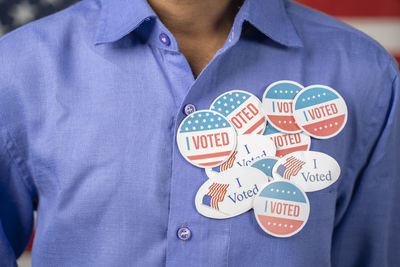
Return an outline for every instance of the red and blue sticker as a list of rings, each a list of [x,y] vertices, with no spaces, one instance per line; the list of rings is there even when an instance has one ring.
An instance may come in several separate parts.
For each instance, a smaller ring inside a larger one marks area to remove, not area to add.
[[[239,90],[232,90],[221,95],[215,99],[210,108],[210,109],[219,113],[227,118],[232,124],[235,128],[238,135],[249,134],[262,134],[265,128],[265,121],[266,121],[264,113],[262,110],[262,105],[259,99],[255,96],[248,92],[243,91]]]
[[[254,213],[259,226],[267,233],[276,237],[289,237],[299,232],[305,225],[309,217],[310,209],[309,201],[304,191],[294,184],[288,181],[274,181],[267,184],[255,198],[253,204]]]
[[[212,168],[220,165],[230,157],[235,150],[237,141],[237,135],[235,129],[227,119],[216,112],[207,110],[203,110],[192,113],[184,119],[179,127],[177,135],[177,142],[179,150],[185,159],[192,164],[198,167],[204,168],[208,167]]]
[[[297,94],[299,94],[303,87],[302,85],[294,81],[282,80],[273,83],[267,87],[264,93],[262,101],[263,105],[263,109],[267,117],[268,122],[277,129],[282,132],[289,133],[297,133],[302,131],[300,127],[297,124],[293,116],[293,100]]]
[[[303,133],[293,133],[291,134],[287,133],[283,133],[279,131],[269,124],[268,123],[265,130],[263,135],[268,136],[274,143],[276,147],[276,157],[282,157],[288,154],[298,151],[308,151],[311,144],[311,140],[310,136]]]
[[[308,134],[313,137],[321,139],[326,139],[337,135],[344,127],[347,121],[348,113],[346,103],[340,94],[330,87],[322,85],[314,85],[307,87],[298,94],[294,100],[294,117],[298,125]]]

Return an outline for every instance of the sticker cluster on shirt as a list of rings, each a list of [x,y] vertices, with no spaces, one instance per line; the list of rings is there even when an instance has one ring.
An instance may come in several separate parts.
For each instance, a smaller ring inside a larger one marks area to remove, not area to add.
[[[198,167],[203,168],[208,178],[198,190],[195,199],[195,207],[200,214],[206,217],[216,219],[225,219],[237,216],[253,209],[255,218],[263,231],[275,237],[289,237],[297,233],[306,225],[311,207],[306,193],[324,189],[335,183],[340,175],[340,167],[334,158],[324,153],[310,150],[312,138],[325,139],[337,136],[347,123],[347,107],[344,100],[336,90],[324,85],[313,85],[306,87],[294,81],[282,80],[273,83],[266,87],[261,101],[253,94],[240,90],[234,90],[223,93],[212,102],[209,110],[200,110],[189,115],[180,124],[176,138],[179,150],[184,158],[190,163]]]

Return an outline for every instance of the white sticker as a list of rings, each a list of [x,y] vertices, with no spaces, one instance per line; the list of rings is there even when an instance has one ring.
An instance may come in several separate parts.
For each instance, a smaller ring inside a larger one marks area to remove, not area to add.
[[[210,110],[213,110],[219,113],[228,118],[237,131],[238,135],[255,133],[253,134],[262,134],[264,130],[266,121],[264,113],[262,110],[262,105],[259,99],[251,93],[239,90],[232,90],[221,95],[215,99],[210,108]]]
[[[264,135],[268,136],[274,143],[277,149],[276,156],[278,157],[282,157],[290,153],[297,151],[308,151],[310,147],[311,142],[311,138],[307,135],[302,133],[297,133],[291,134],[287,133],[283,133],[279,131],[269,124],[268,124],[264,132]]]
[[[261,171],[255,168],[249,167],[231,169],[225,172],[214,172],[209,170],[206,174],[212,173],[212,176],[201,186],[196,195],[195,200],[195,206],[199,213],[210,218],[221,219],[233,217],[243,213],[251,209],[252,207],[253,198],[257,195],[259,191],[268,181],[267,176]]]
[[[235,151],[229,159],[220,166],[220,171],[222,172],[227,170],[231,168],[238,167],[251,166],[252,162],[264,158],[268,157],[275,156],[276,152],[276,148],[274,144],[267,136],[255,134],[250,134],[246,135],[239,135],[237,139],[237,145]]]
[[[340,94],[330,87],[321,85],[313,85],[306,88],[298,94],[294,100],[294,117],[297,123],[305,132],[313,137],[321,139],[326,139],[337,135],[344,127],[347,121],[348,113],[346,103]]]
[[[297,124],[293,116],[293,100],[298,93],[303,89],[302,85],[296,82],[292,81],[282,80],[273,83],[267,87],[264,93],[262,101],[263,109],[266,115],[268,120],[274,127],[280,131],[287,133],[297,133],[302,131]]]
[[[194,165],[202,168],[218,166],[228,159],[235,150],[237,135],[235,130],[227,119],[214,111],[204,110],[192,113],[184,119],[178,129],[177,136],[177,142],[180,152],[187,161]]]
[[[309,201],[306,194],[301,189],[291,182],[285,181],[273,181],[265,186],[255,198],[253,204],[254,213],[257,221],[262,230],[271,235],[277,237],[289,237],[299,232],[305,225],[309,218],[310,208]]]
[[[306,192],[311,192],[320,190],[326,188],[336,182],[340,175],[340,167],[336,160],[325,153],[313,151],[301,151],[292,153],[280,159],[275,165],[273,169],[273,176],[275,180],[280,179],[284,179],[289,180],[296,184]]]

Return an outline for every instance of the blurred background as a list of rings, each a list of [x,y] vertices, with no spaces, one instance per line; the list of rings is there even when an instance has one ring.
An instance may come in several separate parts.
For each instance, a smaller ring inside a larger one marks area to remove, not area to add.
[[[400,0],[298,0],[296,1],[333,16],[355,27],[371,36],[383,45],[397,60],[400,64]],[[77,0],[0,0],[0,37],[10,31],[29,22],[51,14],[57,11],[65,8],[77,2]],[[31,266],[30,259],[31,244],[24,255],[20,258],[18,263],[20,267],[26,267]]]

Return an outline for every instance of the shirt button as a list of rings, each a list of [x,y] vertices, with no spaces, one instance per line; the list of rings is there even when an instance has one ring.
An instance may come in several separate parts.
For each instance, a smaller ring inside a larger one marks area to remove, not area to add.
[[[187,116],[191,114],[196,111],[196,107],[192,104],[187,104],[186,106],[185,104],[184,111],[184,112]]]
[[[179,227],[177,234],[179,239],[183,241],[186,241],[190,239],[191,235],[191,230],[189,228],[185,227],[181,227],[180,229]]]
[[[162,32],[159,36],[160,41],[164,44],[164,45],[169,46],[171,42],[170,43],[170,39],[167,34],[163,33]]]

